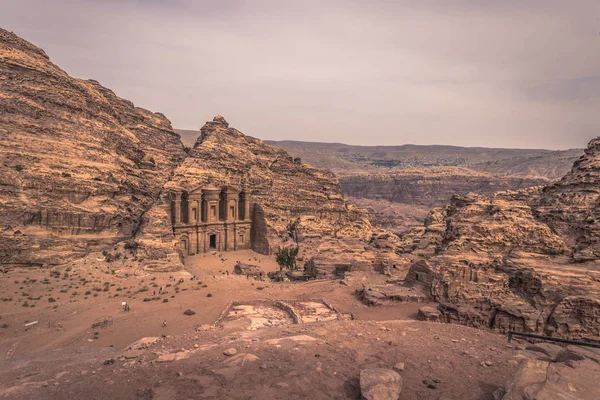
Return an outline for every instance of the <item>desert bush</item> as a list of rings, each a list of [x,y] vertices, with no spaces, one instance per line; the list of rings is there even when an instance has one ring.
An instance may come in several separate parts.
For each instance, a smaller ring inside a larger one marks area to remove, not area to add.
[[[124,249],[134,251],[139,247],[139,243],[133,239],[128,239],[124,244]]]
[[[316,279],[318,275],[318,268],[315,263],[313,258],[312,258],[304,264],[304,274],[310,278],[311,279]]]
[[[192,309],[188,309],[184,311],[184,315],[185,315],[189,316],[197,314],[194,312],[196,311],[190,310]]]
[[[284,268],[290,271],[294,271],[297,269],[297,265],[296,261],[299,250],[299,247],[284,247],[279,250],[275,255],[276,261],[280,267],[281,272]]]

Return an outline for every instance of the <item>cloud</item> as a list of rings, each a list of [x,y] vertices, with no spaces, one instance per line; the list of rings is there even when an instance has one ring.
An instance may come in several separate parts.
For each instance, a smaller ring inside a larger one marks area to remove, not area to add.
[[[598,107],[600,103],[600,3],[594,0],[532,0],[492,2],[471,0],[371,1],[295,1],[90,0],[4,0],[0,24],[46,50],[52,60],[75,77],[94,78],[140,106],[165,113],[177,128],[198,128],[216,113],[224,114],[232,125],[251,135],[266,139],[287,139],[372,144],[432,143],[477,146],[562,148],[584,146],[591,137],[598,135]]]

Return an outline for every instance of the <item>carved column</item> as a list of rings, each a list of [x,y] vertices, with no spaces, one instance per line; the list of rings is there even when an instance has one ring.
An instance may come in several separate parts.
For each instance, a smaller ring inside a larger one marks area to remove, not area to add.
[[[174,203],[175,209],[175,225],[179,225],[181,222],[181,192],[176,192],[175,195],[175,199]]]
[[[244,216],[245,220],[249,220],[251,219],[250,212],[250,195],[248,191],[244,191]]]

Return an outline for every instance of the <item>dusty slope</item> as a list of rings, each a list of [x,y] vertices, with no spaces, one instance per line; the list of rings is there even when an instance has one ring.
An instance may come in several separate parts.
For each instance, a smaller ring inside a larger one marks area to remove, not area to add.
[[[7,265],[52,264],[63,262],[67,258],[83,255],[93,249],[103,248],[120,239],[130,237],[138,228],[143,214],[158,196],[162,187],[184,155],[178,134],[173,131],[169,122],[163,115],[135,107],[131,102],[120,98],[97,82],[72,78],[51,62],[43,50],[0,28],[0,165],[2,169],[0,182],[0,263]]]

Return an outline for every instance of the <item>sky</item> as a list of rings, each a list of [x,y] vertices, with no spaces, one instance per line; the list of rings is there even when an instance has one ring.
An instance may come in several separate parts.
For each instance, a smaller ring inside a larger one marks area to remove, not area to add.
[[[436,144],[496,147],[565,149],[584,146],[600,132],[600,0],[302,0],[0,0],[0,25],[44,49],[53,61],[74,77],[96,80],[141,107],[164,113],[178,129],[197,129],[217,114],[223,115],[233,127],[260,139],[335,142],[365,145]]]

